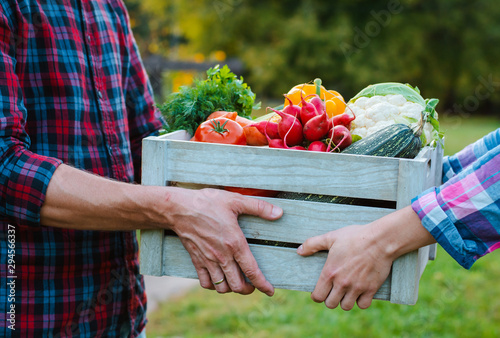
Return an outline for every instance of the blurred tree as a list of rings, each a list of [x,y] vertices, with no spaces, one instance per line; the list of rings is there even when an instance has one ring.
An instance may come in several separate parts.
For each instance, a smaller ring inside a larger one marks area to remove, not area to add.
[[[150,54],[162,54],[170,57],[179,55],[179,50],[188,43],[184,33],[179,28],[178,22],[180,18],[178,17],[177,6],[178,1],[150,0],[125,0],[129,12],[132,28],[142,54],[147,57]]]
[[[245,79],[259,96],[279,97],[296,84],[310,81],[317,77],[321,77],[326,87],[340,91],[347,100],[370,83],[390,81],[407,82],[420,88],[424,97],[436,97],[441,100],[440,111],[445,109],[461,114],[470,114],[487,108],[494,109],[500,107],[500,63],[500,8],[494,0],[440,0],[436,1],[412,0],[338,0],[333,2],[318,0],[195,0],[189,1],[125,0],[132,15],[144,20],[133,31],[148,42],[157,41],[159,52],[169,53],[174,51],[175,41],[186,42],[175,50],[177,56],[187,56],[199,53],[209,55],[219,50],[224,51],[228,58],[236,57],[242,60],[246,67]]]

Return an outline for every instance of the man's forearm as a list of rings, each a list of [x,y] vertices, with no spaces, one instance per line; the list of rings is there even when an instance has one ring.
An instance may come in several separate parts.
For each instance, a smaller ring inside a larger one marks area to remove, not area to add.
[[[134,230],[140,228],[152,227],[151,222],[152,217],[148,213],[146,206],[161,198],[167,198],[166,194],[162,196],[159,189],[115,181],[95,175],[64,165],[60,165],[54,174],[48,186],[45,201],[41,209],[41,225],[84,230]],[[155,193],[158,196],[150,196]]]
[[[169,228],[176,232],[185,247],[189,252],[200,279],[200,284],[205,288],[214,288],[219,292],[231,291],[243,294],[251,293],[256,288],[269,295],[273,295],[274,289],[260,271],[238,224],[238,214],[248,214],[271,220],[281,217],[282,210],[262,200],[251,198],[221,190],[213,189],[190,190],[173,187],[143,186],[113,181],[78,170],[61,164],[56,170],[48,186],[45,201],[41,211],[41,224],[49,226],[85,230],[132,230],[140,228]],[[251,284],[244,280],[242,272],[250,279]],[[214,286],[213,282],[221,280],[225,282]]]

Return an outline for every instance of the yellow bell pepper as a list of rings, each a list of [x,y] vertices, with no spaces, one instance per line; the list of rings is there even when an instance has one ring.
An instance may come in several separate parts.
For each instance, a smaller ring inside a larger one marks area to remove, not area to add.
[[[329,118],[341,114],[345,111],[346,105],[344,98],[336,91],[331,90],[327,90],[324,86],[321,85],[321,79],[316,79],[314,84],[299,84],[293,87],[285,96],[288,97],[293,104],[301,106],[302,98],[308,101],[312,98],[307,96],[313,94],[318,94],[325,103],[326,111]],[[285,98],[284,106],[285,107],[291,103]]]

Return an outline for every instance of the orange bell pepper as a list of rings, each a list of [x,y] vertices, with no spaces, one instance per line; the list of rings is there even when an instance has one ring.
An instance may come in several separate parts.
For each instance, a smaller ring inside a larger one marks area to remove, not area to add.
[[[324,86],[321,85],[321,79],[316,79],[314,84],[300,84],[293,87],[286,95],[292,102],[294,104],[301,106],[302,97],[308,101],[311,97],[307,96],[313,94],[318,94],[325,103],[326,111],[329,118],[341,114],[345,111],[346,105],[345,101],[341,94],[336,91],[331,90],[327,90]],[[285,107],[290,104],[286,98],[284,104]]]

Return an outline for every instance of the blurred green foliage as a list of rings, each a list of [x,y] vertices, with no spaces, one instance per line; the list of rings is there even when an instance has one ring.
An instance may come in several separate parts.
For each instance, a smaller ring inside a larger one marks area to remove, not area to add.
[[[500,8],[494,0],[440,0],[436,1],[412,0],[344,0],[332,1],[310,0],[194,0],[190,1],[172,0],[125,0],[135,24],[133,29],[143,53],[161,53],[168,57],[186,57],[191,54],[200,53],[207,55],[217,50],[223,50],[229,58],[237,58],[245,64],[244,76],[258,97],[280,97],[296,84],[310,81],[319,76],[327,88],[338,90],[347,100],[369,84],[390,81],[409,83],[420,88],[424,97],[436,97],[440,99],[439,111],[466,117],[471,114],[492,112],[500,106],[500,62]]]

